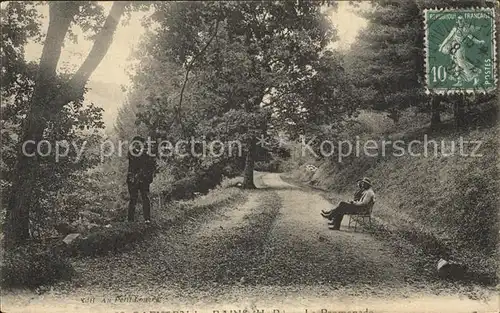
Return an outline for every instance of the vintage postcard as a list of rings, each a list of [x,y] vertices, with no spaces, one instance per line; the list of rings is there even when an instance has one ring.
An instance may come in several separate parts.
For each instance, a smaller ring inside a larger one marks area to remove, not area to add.
[[[498,46],[500,17],[498,0],[463,0],[326,1],[5,1],[0,4],[1,21],[0,244],[1,313],[432,313],[499,313],[499,202],[500,198]]]

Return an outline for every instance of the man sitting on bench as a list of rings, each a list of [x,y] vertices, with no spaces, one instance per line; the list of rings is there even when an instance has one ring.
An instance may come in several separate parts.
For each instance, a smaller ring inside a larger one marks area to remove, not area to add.
[[[373,190],[371,181],[367,178],[363,178],[360,182],[362,190],[361,198],[358,200],[347,202],[341,201],[336,208],[329,211],[322,210],[321,215],[325,218],[331,220],[329,229],[335,230],[339,230],[344,214],[359,214],[364,212],[374,203],[375,199],[375,195]]]

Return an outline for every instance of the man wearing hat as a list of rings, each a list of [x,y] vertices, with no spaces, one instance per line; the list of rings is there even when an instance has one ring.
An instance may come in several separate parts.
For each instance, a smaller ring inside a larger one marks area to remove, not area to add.
[[[128,157],[129,163],[127,177],[127,182],[130,199],[128,209],[128,221],[130,222],[134,221],[136,203],[137,203],[139,191],[141,194],[143,213],[144,219],[146,223],[150,223],[150,210],[149,189],[152,182],[156,166],[155,157],[150,155],[144,138],[140,136],[135,136],[132,140],[128,153]]]
[[[362,190],[361,196],[359,200],[355,199],[349,202],[341,201],[336,208],[329,211],[322,210],[321,215],[325,218],[329,219],[332,222],[329,222],[330,227],[329,228],[333,230],[339,230],[344,214],[351,213],[361,213],[374,203],[375,199],[375,195],[373,190],[371,181],[366,177],[358,181],[359,185]]]

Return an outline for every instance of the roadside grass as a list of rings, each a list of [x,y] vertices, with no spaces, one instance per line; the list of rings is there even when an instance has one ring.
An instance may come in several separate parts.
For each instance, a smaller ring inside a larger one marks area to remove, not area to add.
[[[1,265],[1,276],[0,285],[2,289],[19,288],[35,288],[41,285],[47,284],[51,284],[59,280],[70,280],[74,274],[74,270],[69,261],[64,255],[60,255],[55,249],[38,244],[27,244],[4,252],[2,256]]]
[[[174,274],[184,287],[195,287],[201,290],[206,288],[210,289],[218,285],[230,285],[249,284],[253,285],[258,283],[257,271],[260,264],[260,256],[264,253],[263,246],[279,211],[281,206],[280,198],[272,191],[254,191],[248,191],[248,196],[256,197],[256,201],[248,213],[243,216],[242,222],[228,229],[221,227],[216,234],[207,237],[203,237],[193,242],[191,248],[193,255],[188,255],[191,261],[188,269],[189,273],[178,271]],[[206,262],[211,262],[208,266]]]
[[[199,218],[235,201],[243,201],[246,197],[244,191],[239,188],[233,186],[238,182],[242,180],[238,178],[234,178],[212,189],[209,193],[190,200],[182,200],[170,202],[160,208],[153,208],[153,220],[150,226],[142,222],[116,222],[111,224],[110,228],[104,227],[95,228],[86,234],[82,234],[82,239],[76,241],[75,245],[71,246],[71,256],[96,256],[105,254],[110,252],[114,253],[125,250],[130,247],[131,243],[143,240],[149,237],[160,229],[182,224],[189,220],[193,220]],[[136,215],[140,215],[140,209],[136,211]]]
[[[256,274],[259,272],[258,268],[261,263],[260,258],[265,255],[264,244],[282,206],[281,199],[277,196],[274,191],[262,192],[259,196],[259,203],[257,208],[252,214],[245,216],[246,223],[239,231],[234,233],[232,237],[227,241],[232,243],[227,248],[235,257],[235,264],[231,267],[235,270],[230,273],[225,273],[219,278],[223,281],[234,284],[235,280],[234,277],[239,277],[238,282],[253,285],[259,284],[261,278]]]

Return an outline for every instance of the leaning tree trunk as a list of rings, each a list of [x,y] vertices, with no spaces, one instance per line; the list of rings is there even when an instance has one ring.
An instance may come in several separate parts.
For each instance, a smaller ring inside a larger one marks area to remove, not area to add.
[[[255,189],[256,187],[254,183],[254,168],[256,152],[256,141],[255,137],[253,137],[249,140],[248,145],[248,149],[246,157],[244,173],[244,180],[242,186],[243,188],[248,189]]]
[[[120,18],[129,2],[114,2],[102,29],[97,35],[92,49],[83,64],[71,79],[67,85],[57,89],[53,84],[56,77],[56,69],[60,56],[65,36],[74,17],[78,12],[80,3],[75,1],[50,2],[49,24],[33,92],[17,151],[17,158],[10,192],[4,229],[6,249],[12,247],[29,239],[29,217],[34,205],[34,196],[37,174],[40,170],[38,160],[34,153],[38,142],[42,141],[44,129],[52,114],[59,112],[66,104],[83,95],[85,85],[88,79],[107,52]],[[33,144],[26,145],[23,152],[23,144],[27,142],[31,140]]]
[[[255,189],[256,187],[254,183],[254,168],[257,151],[257,139],[255,138],[255,134],[251,134],[251,137],[247,140],[248,148],[245,162],[244,177],[242,187],[245,189]],[[254,97],[250,101],[246,103],[245,109],[246,113],[255,112],[260,105],[265,95],[265,88],[262,89],[258,96]]]
[[[435,129],[439,127],[441,124],[440,105],[441,100],[439,96],[438,95],[434,95],[431,99],[431,123],[430,125],[431,129]]]
[[[456,129],[460,129],[466,126],[465,107],[466,102],[465,95],[458,95],[458,99],[454,103],[453,108],[455,124]]]
[[[56,69],[59,59],[64,39],[74,15],[78,9],[78,4],[68,2],[64,3],[50,3],[50,19],[47,34],[40,61],[34,89],[26,119],[23,125],[23,131],[17,153],[17,157],[8,205],[5,232],[5,239],[8,246],[21,242],[29,238],[29,211],[33,204],[33,183],[39,166],[37,156],[31,156],[36,149],[34,144],[27,145],[24,153],[22,145],[30,140],[36,144],[41,140],[46,121],[51,92],[55,88],[52,84],[56,77]]]
[[[500,44],[500,14],[498,11],[499,8],[498,7],[495,15],[496,31],[496,42],[499,46]],[[500,106],[500,100],[499,102],[500,96],[500,85],[498,82],[497,85],[497,99],[496,104],[497,102],[497,107]],[[498,78],[498,74],[499,76],[498,69],[498,65],[497,66],[496,70],[497,72],[496,74]],[[499,47],[497,45],[497,50],[498,48]],[[497,60],[497,65],[498,63],[498,61]]]

